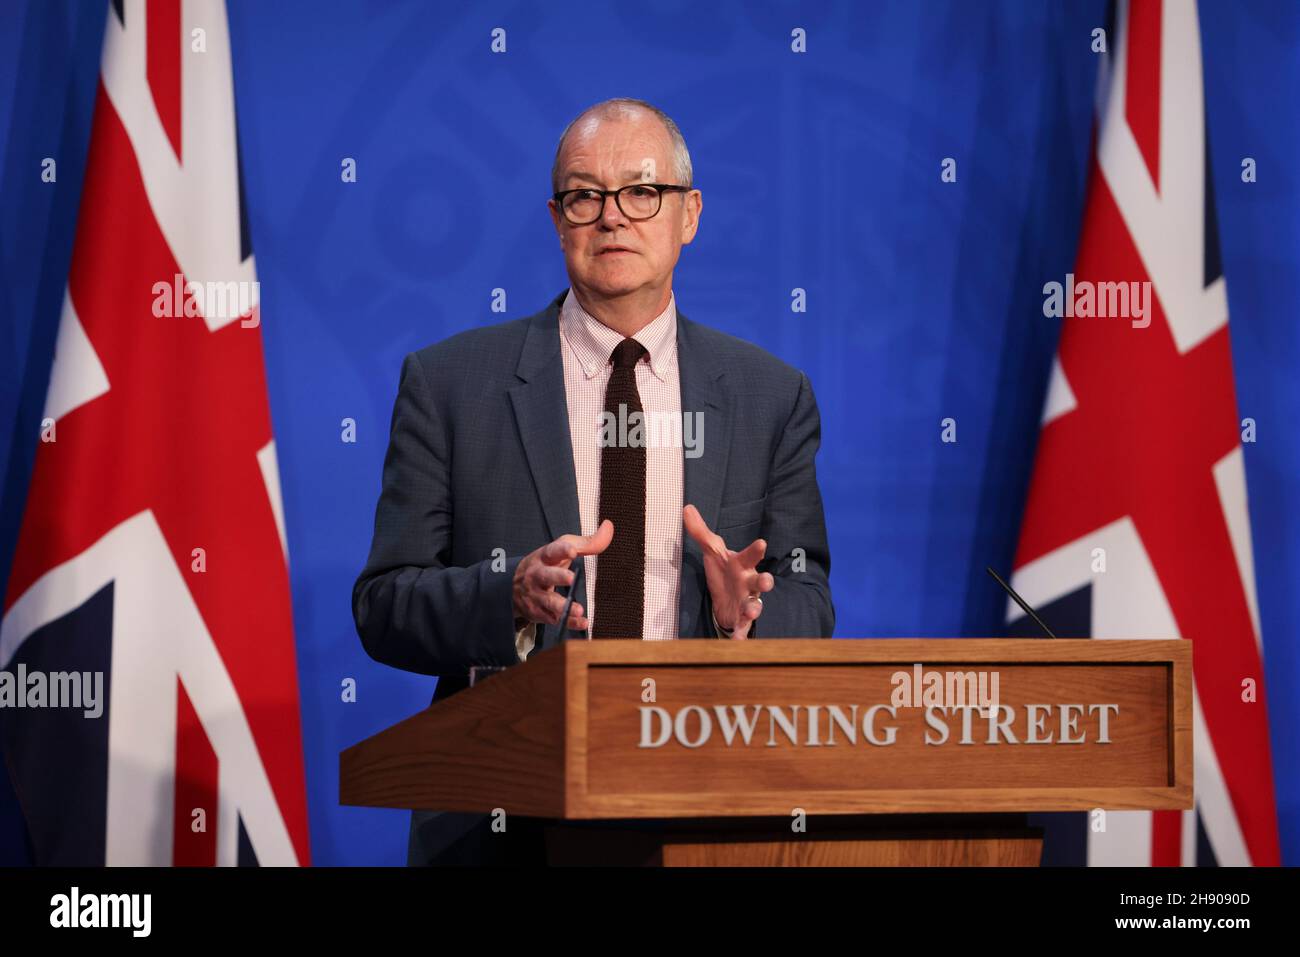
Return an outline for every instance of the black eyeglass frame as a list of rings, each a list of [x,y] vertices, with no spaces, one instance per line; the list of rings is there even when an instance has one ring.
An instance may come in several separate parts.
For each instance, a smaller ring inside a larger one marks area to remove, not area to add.
[[[688,193],[694,191],[694,187],[687,187],[669,184],[647,183],[634,183],[612,190],[602,190],[591,187],[580,187],[554,193],[552,198],[557,204],[567,222],[573,226],[589,225],[598,221],[604,214],[606,199],[612,195],[620,212],[631,221],[647,221],[654,218],[662,208],[663,197],[665,192],[680,193]],[[622,207],[621,194],[628,190],[648,187],[657,190],[658,204],[654,212],[648,216],[641,217],[633,216]],[[601,202],[599,210],[594,218],[580,222],[573,220],[564,204],[564,197],[577,192],[586,192],[599,195]]]

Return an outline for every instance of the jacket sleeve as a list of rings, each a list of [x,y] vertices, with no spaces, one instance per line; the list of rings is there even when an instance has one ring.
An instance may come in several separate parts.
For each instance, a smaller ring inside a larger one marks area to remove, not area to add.
[[[419,357],[411,353],[404,361],[392,419],[370,554],[352,590],[352,609],[357,632],[367,653],[375,660],[407,671],[463,677],[471,666],[502,666],[517,663],[512,590],[514,572],[523,555],[495,561],[490,558],[463,568],[450,566],[454,502],[451,480],[449,435]]]
[[[830,558],[822,500],[816,476],[815,459],[820,443],[820,418],[812,388],[805,374],[800,373],[798,389],[790,416],[781,433],[770,466],[766,506],[760,535],[767,543],[766,556],[757,569],[774,575],[774,589],[763,595],[764,610],[751,629],[751,638],[833,637],[835,614],[829,586]]]

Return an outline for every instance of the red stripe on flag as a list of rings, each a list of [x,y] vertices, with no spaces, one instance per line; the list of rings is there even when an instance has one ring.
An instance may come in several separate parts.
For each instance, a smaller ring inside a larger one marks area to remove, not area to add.
[[[181,100],[181,58],[184,41],[181,23],[181,0],[148,0],[146,31],[146,69],[148,84],[163,127],[178,159],[181,158],[181,125],[182,121]]]
[[[214,866],[217,861],[218,781],[218,759],[198,716],[179,678],[177,682],[177,719],[173,863],[177,866]]]
[[[1161,42],[1162,0],[1133,0],[1129,16],[1127,44],[1126,119],[1154,183],[1159,191],[1160,125],[1161,102],[1160,87],[1162,46]]]
[[[1178,867],[1181,863],[1181,845],[1182,811],[1154,811],[1152,825],[1151,866]]]

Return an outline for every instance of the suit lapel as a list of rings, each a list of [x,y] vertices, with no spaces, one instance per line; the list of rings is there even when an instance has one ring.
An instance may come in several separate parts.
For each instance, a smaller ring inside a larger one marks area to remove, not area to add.
[[[694,504],[709,527],[715,527],[722,495],[728,459],[731,410],[724,394],[721,379],[726,371],[698,335],[698,327],[679,312],[677,341],[682,414],[689,417],[698,412],[702,418],[702,431],[696,437],[701,454],[694,458],[683,456],[684,468],[683,504]],[[698,631],[708,633],[710,624],[699,620],[706,586],[701,552],[694,540],[683,530],[678,632],[680,637],[699,637]]]
[[[580,516],[558,326],[559,309],[564,297],[562,292],[547,309],[533,317],[529,324],[516,373],[522,382],[508,390],[528,465],[538,493],[551,541],[565,534],[580,532]],[[555,645],[560,626],[546,626],[539,640],[539,649]],[[584,579],[575,598],[585,609],[587,602]]]

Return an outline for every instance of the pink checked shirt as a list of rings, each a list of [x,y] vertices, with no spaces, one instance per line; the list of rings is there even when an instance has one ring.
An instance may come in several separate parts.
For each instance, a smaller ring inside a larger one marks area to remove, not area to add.
[[[582,535],[594,534],[599,524],[600,436],[606,389],[612,369],[609,357],[624,336],[599,322],[582,308],[570,288],[559,315],[559,330]],[[644,636],[648,641],[678,638],[678,610],[683,528],[683,447],[651,444],[647,448],[645,553]],[[675,296],[671,296],[665,311],[633,336],[649,351],[636,368],[636,385],[647,417],[673,415],[681,423],[680,386],[677,350]],[[588,620],[594,623],[600,611],[594,602],[600,557],[584,557]],[[516,647],[523,660],[534,644],[534,628],[530,623],[516,635]]]

